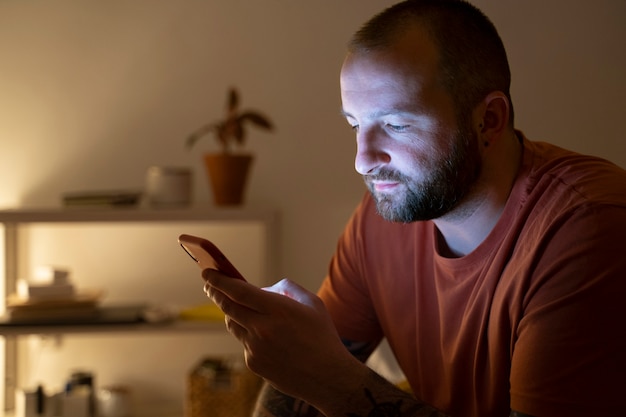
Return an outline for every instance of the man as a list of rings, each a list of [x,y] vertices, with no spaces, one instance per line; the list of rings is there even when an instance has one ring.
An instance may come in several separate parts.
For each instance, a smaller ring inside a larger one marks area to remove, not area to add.
[[[207,294],[224,310],[228,329],[243,343],[248,367],[269,381],[255,413],[260,416],[515,416],[624,416],[621,397],[626,390],[626,264],[626,172],[607,161],[576,154],[542,142],[532,142],[514,129],[509,70],[504,48],[494,27],[480,11],[465,2],[450,0],[416,0],[397,4],[370,20],[352,39],[340,76],[343,111],[358,140],[355,167],[370,188],[343,233],[318,297],[285,280],[263,291],[210,270],[204,272]],[[362,363],[385,336],[411,385],[413,396],[403,392],[374,373]]]

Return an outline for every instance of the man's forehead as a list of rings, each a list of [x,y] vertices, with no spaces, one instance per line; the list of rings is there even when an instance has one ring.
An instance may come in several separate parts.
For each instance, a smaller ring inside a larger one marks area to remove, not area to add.
[[[404,31],[393,40],[388,46],[369,50],[349,51],[344,60],[341,71],[342,77],[345,70],[355,74],[360,72],[364,75],[374,72],[381,74],[388,73],[393,76],[402,75],[409,77],[414,76],[419,78],[433,76],[435,75],[439,53],[434,43],[426,32],[422,28],[414,27]]]

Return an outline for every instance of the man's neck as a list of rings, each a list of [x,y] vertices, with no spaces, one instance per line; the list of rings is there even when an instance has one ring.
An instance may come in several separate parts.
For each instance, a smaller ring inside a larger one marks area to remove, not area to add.
[[[452,257],[459,257],[467,255],[479,246],[487,237],[496,225],[506,205],[521,163],[523,146],[517,138],[513,131],[510,136],[503,140],[487,152],[483,160],[483,169],[481,175],[473,189],[459,206],[443,217],[433,220],[440,233],[439,248],[443,256]]]

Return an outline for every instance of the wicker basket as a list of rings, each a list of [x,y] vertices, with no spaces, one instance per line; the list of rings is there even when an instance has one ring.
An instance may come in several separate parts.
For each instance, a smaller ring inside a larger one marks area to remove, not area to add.
[[[249,417],[252,412],[256,398],[261,387],[262,379],[250,371],[244,366],[235,366],[227,361],[217,358],[203,358],[187,377],[187,392],[185,406],[185,417]]]

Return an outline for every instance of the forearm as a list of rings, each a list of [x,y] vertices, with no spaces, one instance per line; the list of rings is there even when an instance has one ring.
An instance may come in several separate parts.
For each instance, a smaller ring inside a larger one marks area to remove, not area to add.
[[[207,282],[205,290],[226,315],[226,327],[245,347],[246,363],[251,371],[261,376],[279,390],[312,405],[328,417],[354,417],[379,415],[381,409],[389,408],[391,415],[406,416],[441,416],[436,410],[418,401],[381,377],[361,362],[367,358],[379,340],[361,341],[347,341],[341,339],[322,300],[289,280],[282,280],[271,287],[260,289],[240,280],[233,280],[214,270],[208,269],[202,274]],[[291,414],[281,415],[266,403],[256,415],[272,417],[307,416],[308,408],[304,411],[296,410],[301,403],[291,402]]]
[[[447,415],[402,390],[382,377],[369,368],[360,384],[356,384],[349,395],[344,394],[343,398],[331,398],[320,407],[324,409],[326,417],[365,417],[378,414],[385,415],[419,417],[423,416],[434,417],[446,417]]]
[[[376,412],[380,412],[386,415],[418,417],[422,416],[437,417],[445,417],[446,415],[418,400],[408,393],[401,390],[374,372],[369,370],[365,379],[346,396],[346,391],[336,396],[329,396],[322,406],[327,410],[325,415],[307,403],[284,394],[267,384],[263,388],[258,400],[253,417],[364,417],[372,415]]]
[[[252,417],[324,417],[321,413],[305,402],[287,395],[273,388],[270,384],[266,382],[260,391]]]

